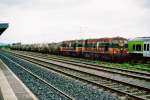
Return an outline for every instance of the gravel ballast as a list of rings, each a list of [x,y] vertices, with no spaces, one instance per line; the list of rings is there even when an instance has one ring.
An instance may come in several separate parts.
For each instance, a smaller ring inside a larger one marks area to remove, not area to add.
[[[50,83],[62,91],[63,91],[77,100],[117,100],[117,97],[110,94],[93,88],[79,81],[77,81],[74,79],[69,78],[65,77],[64,76],[57,73],[55,73],[46,69],[42,68],[39,67],[31,63],[19,59],[9,55],[6,53],[0,53],[6,56],[10,59],[14,61],[23,66],[34,73]],[[39,95],[38,92],[43,91],[45,91],[44,98],[49,97],[49,94],[46,93],[47,90],[42,88],[45,87],[47,86],[43,86],[39,84],[41,83],[37,81],[36,83],[37,87],[33,86],[33,88],[31,85],[31,90],[36,90],[32,93],[36,93],[34,94]],[[15,65],[11,64],[10,63],[8,60],[1,56],[2,59],[10,68],[14,66]],[[22,79],[26,78],[28,80],[32,80],[32,76],[31,79],[28,75],[28,77],[23,77]],[[24,82],[25,84],[30,83],[29,87],[31,84],[31,83],[27,81],[28,82]],[[18,71],[17,71],[17,73],[23,73]],[[32,89],[34,88],[38,88],[37,89]],[[40,87],[41,87],[40,90],[39,87]],[[55,96],[56,95],[52,96],[55,97]],[[61,98],[60,100],[62,100]],[[56,96],[57,98],[57,95]]]

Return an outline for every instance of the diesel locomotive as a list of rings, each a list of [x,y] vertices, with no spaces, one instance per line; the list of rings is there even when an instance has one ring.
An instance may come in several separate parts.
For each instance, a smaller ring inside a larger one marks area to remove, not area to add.
[[[127,39],[120,37],[115,37],[113,38],[104,38],[94,39],[78,40],[64,41],[62,42],[62,46],[60,48],[60,54],[65,55],[79,57],[83,57],[91,59],[97,59],[109,61],[115,61],[119,62],[125,60],[126,56],[128,55],[127,46]]]

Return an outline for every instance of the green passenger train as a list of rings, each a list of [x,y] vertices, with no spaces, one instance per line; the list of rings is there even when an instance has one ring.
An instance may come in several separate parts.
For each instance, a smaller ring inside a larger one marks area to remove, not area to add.
[[[144,61],[143,60],[146,61],[150,61],[150,37],[139,37],[128,41],[128,50],[130,57],[131,61],[132,60]],[[140,59],[142,58],[142,60]]]

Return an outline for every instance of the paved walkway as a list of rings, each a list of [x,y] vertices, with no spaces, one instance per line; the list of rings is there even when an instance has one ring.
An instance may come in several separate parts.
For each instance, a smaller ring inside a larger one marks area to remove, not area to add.
[[[21,79],[18,79],[16,75],[0,60],[0,100],[2,99],[3,100],[3,99],[6,100],[37,100],[36,96],[22,83],[23,82],[19,80]]]

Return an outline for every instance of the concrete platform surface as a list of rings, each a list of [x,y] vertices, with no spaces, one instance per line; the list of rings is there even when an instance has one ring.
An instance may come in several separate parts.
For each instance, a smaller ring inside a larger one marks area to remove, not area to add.
[[[17,76],[7,67],[8,66],[1,61],[3,60],[0,60],[0,100],[38,100],[36,96],[23,84],[21,80],[17,78]]]

